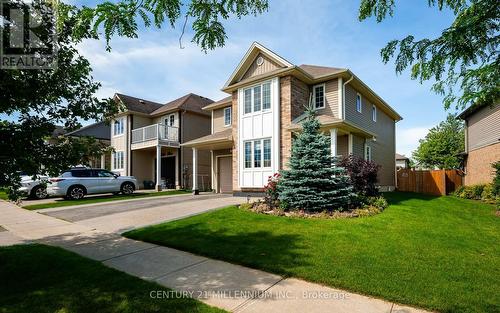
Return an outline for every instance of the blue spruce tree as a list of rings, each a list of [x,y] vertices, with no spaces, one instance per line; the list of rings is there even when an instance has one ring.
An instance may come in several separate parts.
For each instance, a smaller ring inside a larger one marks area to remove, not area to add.
[[[281,178],[278,184],[279,199],[284,207],[292,209],[302,209],[307,211],[344,210],[348,208],[354,196],[350,182],[344,168],[337,166],[337,160],[331,157],[329,138],[320,132],[320,124],[315,115],[314,110],[308,109],[308,116],[302,124],[303,130],[292,143],[291,156],[288,165],[288,170],[281,170]]]

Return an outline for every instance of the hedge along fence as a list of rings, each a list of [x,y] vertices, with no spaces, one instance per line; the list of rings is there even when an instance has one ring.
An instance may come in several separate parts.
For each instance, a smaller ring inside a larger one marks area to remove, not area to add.
[[[458,170],[423,170],[401,169],[397,171],[397,189],[400,191],[404,191],[421,193],[435,195],[445,195],[454,192],[458,187],[462,186],[463,182],[462,172]]]

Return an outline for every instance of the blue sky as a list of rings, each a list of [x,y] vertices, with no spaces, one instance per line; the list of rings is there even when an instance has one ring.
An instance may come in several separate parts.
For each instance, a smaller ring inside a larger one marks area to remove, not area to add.
[[[295,64],[309,64],[349,68],[402,115],[404,120],[397,124],[397,151],[409,155],[430,128],[446,117],[441,98],[430,91],[431,83],[421,84],[410,79],[408,73],[397,77],[392,64],[383,65],[380,56],[380,50],[390,40],[413,34],[418,38],[435,36],[453,20],[452,14],[427,7],[427,1],[398,1],[395,16],[379,24],[372,19],[360,23],[357,18],[359,1],[329,0],[304,1],[298,0],[269,0],[269,11],[256,17],[235,18],[225,22],[228,38],[225,47],[204,53],[200,48],[190,42],[193,34],[189,26],[183,41],[185,48],[180,50],[178,41],[181,30],[181,21],[174,30],[166,26],[161,29],[141,29],[138,39],[115,38],[112,42],[112,52],[105,52],[103,41],[86,41],[79,46],[80,52],[89,59],[94,69],[93,77],[103,83],[99,95],[109,97],[118,92],[164,103],[191,92],[217,100],[225,96],[220,90],[252,42],[257,41]]]

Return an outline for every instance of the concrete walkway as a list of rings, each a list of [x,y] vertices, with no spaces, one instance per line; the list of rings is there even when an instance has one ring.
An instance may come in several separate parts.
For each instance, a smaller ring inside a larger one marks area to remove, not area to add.
[[[125,238],[116,233],[97,230],[87,222],[83,225],[66,221],[25,210],[4,201],[0,201],[0,240],[0,244],[35,242],[58,246],[92,259],[97,260],[108,266],[147,280],[153,281],[175,290],[176,294],[165,295],[159,292],[149,291],[153,301],[169,296],[186,295],[196,298],[208,304],[234,312],[329,312],[414,313],[426,311],[397,305],[393,303],[311,283],[296,279],[286,278],[276,275],[228,263],[210,259],[185,252]],[[215,199],[205,199],[191,204],[216,204]],[[176,211],[172,216],[180,217],[180,213]],[[145,222],[149,217],[140,222]]]

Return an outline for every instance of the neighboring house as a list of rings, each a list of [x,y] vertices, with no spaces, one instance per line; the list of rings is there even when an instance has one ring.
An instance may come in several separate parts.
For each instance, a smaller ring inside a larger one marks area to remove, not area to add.
[[[103,121],[86,126],[74,131],[67,133],[66,136],[73,137],[93,137],[103,143],[109,146],[111,142],[111,132],[110,125]],[[111,156],[110,152],[105,154],[101,155],[101,157],[91,161],[90,166],[94,168],[101,168],[111,170]]]
[[[486,183],[491,183],[494,175],[492,163],[500,160],[500,104],[490,106],[488,105],[470,107],[458,116],[465,121],[465,157],[464,168],[465,172],[464,185],[470,185]]]
[[[402,117],[348,69],[308,65],[296,66],[258,43],[254,43],[250,48],[230,77],[222,90],[231,96],[204,107],[212,116],[212,134],[184,143],[183,147],[192,147],[194,151],[210,151],[211,155],[212,180],[215,191],[234,194],[261,192],[269,177],[286,166],[291,152],[292,139],[295,133],[301,130],[301,122],[305,117],[305,107],[311,102],[315,109],[323,131],[330,137],[332,155],[337,156],[357,155],[376,162],[382,166],[379,175],[379,185],[384,189],[393,190],[395,185],[395,124]]]
[[[157,190],[164,188],[178,188],[211,189],[210,172],[210,152],[201,152],[193,157],[192,149],[181,147],[181,144],[210,133],[211,118],[210,113],[201,109],[212,103],[210,99],[191,93],[180,98],[165,104],[158,103],[116,93],[113,99],[122,105],[122,110],[113,120],[111,124],[111,145],[115,150],[112,157],[111,164],[112,171],[118,172],[122,175],[131,175],[136,177],[142,189],[146,180],[155,182]],[[192,169],[193,160],[195,156],[199,157],[198,169],[193,182]]]
[[[403,155],[396,153],[395,156],[396,164],[396,168],[399,169],[406,169],[410,168],[409,162],[410,162],[409,158],[408,158],[404,155]]]

